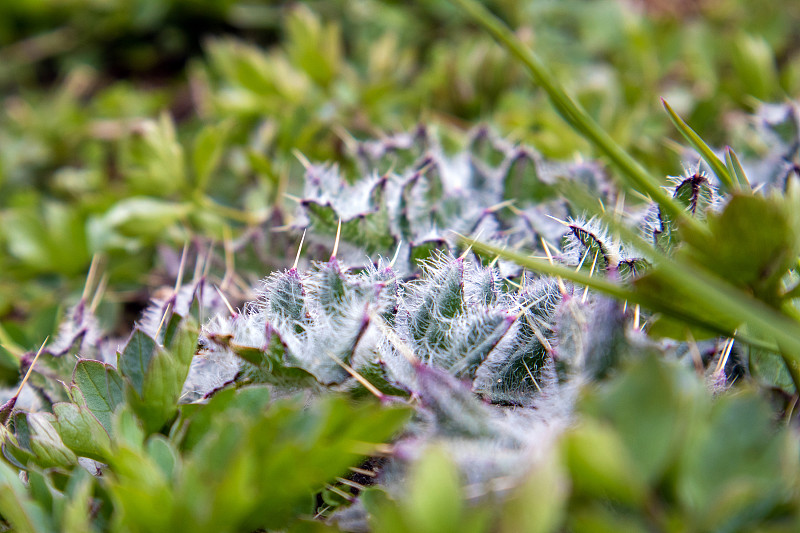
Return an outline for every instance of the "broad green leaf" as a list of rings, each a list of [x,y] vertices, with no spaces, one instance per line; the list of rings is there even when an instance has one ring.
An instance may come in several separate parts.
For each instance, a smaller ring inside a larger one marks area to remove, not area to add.
[[[270,397],[269,389],[262,386],[249,386],[239,389],[227,389],[220,391],[213,396],[207,404],[201,406],[189,415],[187,422],[188,426],[182,441],[182,449],[190,451],[205,437],[206,433],[221,430],[224,423],[224,419],[241,413],[247,417],[257,417],[266,410]]]
[[[795,388],[795,384],[786,361],[782,356],[777,349],[769,349],[765,347],[752,345],[744,345],[740,347],[747,363],[750,374],[754,377],[756,381],[767,387],[775,387],[783,390],[789,393],[794,393]],[[748,332],[755,336],[758,332]]]
[[[559,531],[565,517],[569,492],[568,480],[562,459],[557,451],[551,450],[543,456],[539,458],[520,486],[511,494],[508,501],[504,504],[501,521],[501,531],[505,533],[514,533],[520,531],[527,533],[548,533]]]
[[[37,469],[29,469],[26,473],[29,492],[34,501],[38,503],[42,508],[54,514],[57,513],[56,505],[59,500],[63,499],[63,495],[53,487],[52,483],[43,472]]]
[[[433,447],[426,450],[421,459],[413,467],[410,473],[410,480],[407,511],[409,515],[408,519],[416,531],[433,533],[438,532],[460,532],[459,523],[464,509],[463,494],[458,469],[445,449]]]
[[[342,42],[340,29],[336,23],[324,23],[306,6],[301,4],[294,9],[286,21],[286,29],[288,33],[287,53],[293,64],[298,66],[316,83],[323,87],[329,86],[335,78],[342,65]]]
[[[172,478],[179,459],[177,452],[167,438],[157,433],[149,438],[146,445],[146,451],[148,455],[162,471],[166,478]]]
[[[84,228],[84,218],[75,207],[65,203],[47,202],[38,207],[23,207],[5,210],[2,214],[2,227],[0,227],[0,237],[5,236],[10,254],[24,263],[29,270],[35,272],[54,272],[73,276],[82,270],[90,260]]]
[[[134,393],[129,386],[128,390],[132,392],[127,395],[128,403],[143,423],[145,431],[149,434],[158,431],[176,412],[181,388],[188,372],[188,365],[182,364],[169,352],[159,349],[153,355],[142,385],[142,394]]]
[[[115,368],[99,361],[87,360],[80,360],[76,365],[73,375],[73,381],[79,388],[83,395],[86,405],[110,434],[112,427],[112,416],[115,409],[124,399],[124,382]]]
[[[195,179],[195,188],[197,191],[204,192],[208,184],[209,179],[216,170],[219,164],[225,149],[226,138],[230,129],[230,123],[222,123],[214,125],[207,125],[196,135],[192,153],[193,167]]]
[[[753,35],[742,32],[734,41],[730,54],[732,65],[736,72],[736,79],[739,80],[747,94],[760,100],[767,101],[776,97],[780,98],[783,91],[780,86],[773,49],[765,37],[760,35]]]
[[[682,248],[679,255],[690,259],[732,284],[749,289],[759,298],[773,306],[778,306],[781,279],[797,257],[800,243],[786,211],[786,206],[781,198],[736,194],[730,200],[722,213],[708,218],[709,236],[701,239],[687,234],[683,237],[690,246]]]
[[[188,319],[183,322],[174,339],[170,350],[156,349],[150,361],[143,379],[141,397],[129,397],[129,402],[136,412],[142,419],[148,432],[156,431],[175,414],[183,385],[186,380],[191,362],[196,350],[197,340],[196,324],[193,319]]]
[[[682,376],[682,371],[661,361],[653,355],[632,361],[620,376],[588,395],[580,409],[602,420],[609,421],[625,445],[640,475],[650,483],[659,480],[678,451],[683,435],[689,402],[687,386],[680,382],[688,376]]]
[[[123,403],[115,412],[112,419],[113,433],[116,444],[123,444],[129,448],[137,449],[143,446],[145,438],[145,434],[140,420],[135,415],[132,409],[129,405]]]
[[[53,522],[53,517],[37,503],[31,499],[25,486],[20,479],[17,471],[0,461],[0,513],[5,520],[9,521],[15,531],[22,533],[55,533],[59,530]]]
[[[96,223],[97,227],[106,232],[115,232],[124,237],[142,238],[149,241],[163,238],[164,232],[171,226],[179,221],[188,214],[191,208],[188,204],[170,202],[151,197],[135,196],[126,198],[113,205]],[[95,246],[102,244],[102,242],[97,242]]]
[[[60,516],[60,524],[62,533],[85,533],[92,530],[92,523],[97,518],[92,516],[93,478],[89,473],[82,469],[77,469],[70,478]]]
[[[27,415],[27,421],[30,428],[30,435],[29,440],[30,448],[34,455],[36,463],[46,468],[51,467],[64,467],[69,468],[77,463],[76,454],[65,445],[54,425],[54,418],[51,414],[39,413],[32,413]]]
[[[204,406],[187,406],[189,430],[183,448],[190,445],[180,466],[171,469],[163,453],[166,446],[147,444],[149,455],[126,449],[112,459],[114,475],[111,490],[127,527],[140,531],[170,531],[169,527],[201,532],[230,531],[252,531],[260,529],[287,529],[302,515],[313,513],[314,494],[337,476],[346,475],[347,467],[357,465],[370,450],[370,443],[384,442],[403,425],[409,414],[406,408],[387,407],[372,403],[356,406],[341,398],[326,398],[308,405],[298,401],[280,401],[266,407],[267,390],[259,388],[221,391]],[[159,508],[158,516],[140,515],[149,509]],[[164,472],[171,472],[171,480]]]
[[[88,408],[68,403],[57,403],[53,407],[56,418],[54,425],[64,444],[77,455],[106,463],[111,454],[111,440],[107,431]]]
[[[118,362],[117,367],[124,377],[128,378],[134,389],[140,397],[143,395],[143,390],[145,378],[151,361],[159,350],[155,341],[140,329],[136,328],[133,332],[128,342],[123,350],[118,356]]]
[[[112,530],[139,532],[166,532],[184,529],[190,524],[180,523],[176,520],[175,500],[185,491],[189,492],[192,487],[182,487],[182,491],[167,478],[161,469],[143,450],[130,448],[126,446],[118,446],[111,460],[111,473],[106,482],[108,493],[114,506]],[[210,531],[199,527],[191,531]]]
[[[565,458],[575,490],[580,494],[593,498],[608,498],[623,504],[634,506],[642,505],[647,496],[647,487],[643,476],[622,439],[611,427],[592,420],[585,420],[566,434],[563,447]]]
[[[410,533],[412,529],[407,522],[409,517],[403,508],[395,501],[388,496],[385,491],[380,488],[369,487],[358,496],[368,512],[368,517],[371,530],[377,533]]]
[[[121,167],[127,182],[136,193],[165,196],[181,190],[186,180],[183,148],[178,140],[174,122],[169,114],[164,111],[157,120],[147,120],[142,125],[143,135],[124,138],[123,149],[121,156]]]
[[[749,390],[741,393],[721,396],[707,413],[703,424],[694,424],[685,451],[681,454],[677,480],[677,492],[681,503],[694,518],[698,529],[704,529],[728,522],[738,525],[730,530],[750,530],[754,520],[760,519],[782,504],[793,484],[798,466],[798,448],[796,440],[784,432],[774,428],[771,411],[766,403]]]
[[[35,459],[33,452],[30,448],[29,435],[29,430],[25,413],[18,412],[13,415],[14,432],[12,433],[6,426],[0,426],[0,436],[2,436],[2,453],[4,458],[11,464],[20,469],[26,469]]]
[[[567,521],[569,531],[577,533],[614,533],[622,531],[629,533],[649,533],[652,529],[643,518],[636,513],[627,513],[606,504],[600,500],[590,500],[588,503],[569,513]]]

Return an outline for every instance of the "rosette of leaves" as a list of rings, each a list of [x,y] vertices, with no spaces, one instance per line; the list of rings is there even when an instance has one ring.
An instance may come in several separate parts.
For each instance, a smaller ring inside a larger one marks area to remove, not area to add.
[[[708,175],[699,171],[682,178],[672,178],[672,186],[669,190],[673,199],[680,205],[694,218],[701,221],[705,221],[709,213],[719,209],[724,201],[717,187],[710,182]],[[680,241],[678,230],[678,224],[675,217],[664,211],[660,205],[654,203],[649,207],[642,225],[642,232],[650,244],[667,253],[671,253]]]
[[[432,367],[470,384],[474,392],[496,404],[530,405],[542,388],[541,380],[566,380],[579,375],[600,376],[620,355],[608,346],[625,338],[628,318],[614,302],[552,279],[523,277],[518,284],[503,277],[495,264],[483,266],[467,256],[457,257],[438,251],[420,264],[420,275],[403,280],[392,266],[381,260],[364,268],[348,268],[345,262],[333,256],[328,262],[316,262],[307,270],[295,268],[271,274],[263,283],[256,301],[248,303],[241,313],[226,318],[218,316],[205,326],[206,350],[201,354],[206,360],[226,365],[233,358],[238,359],[238,372],[229,373],[230,381],[268,383],[282,390],[321,390],[320,386],[349,390],[360,395],[369,391],[377,395],[423,395],[418,375],[420,367]]]
[[[352,180],[335,165],[307,165],[304,191],[295,225],[309,230],[316,238],[334,236],[341,221],[341,240],[363,254],[389,254],[399,245],[399,268],[413,268],[415,260],[428,258],[432,249],[454,250],[454,234],[479,235],[490,241],[518,246],[535,243],[541,233],[550,239],[559,232],[544,214],[563,215],[564,209],[560,200],[555,200],[559,180],[571,180],[604,197],[610,192],[599,166],[591,163],[560,163],[547,161],[533,149],[500,140],[484,127],[471,133],[466,149],[449,156],[431,132],[421,126],[415,132],[391,136],[384,140],[355,143],[349,155],[360,176]],[[557,205],[552,214],[541,203],[551,200]]]

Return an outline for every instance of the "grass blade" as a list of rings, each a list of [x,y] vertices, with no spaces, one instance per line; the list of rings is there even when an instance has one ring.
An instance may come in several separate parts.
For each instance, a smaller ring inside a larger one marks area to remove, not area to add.
[[[703,159],[711,168],[718,178],[724,189],[730,191],[735,188],[734,182],[728,170],[720,159],[715,155],[711,149],[702,139],[671,107],[662,97],[661,102],[674,125],[691,145],[700,154]]]
[[[738,158],[732,148],[728,146],[725,150],[726,165],[731,175],[741,190],[750,190],[751,186],[742,166]]]

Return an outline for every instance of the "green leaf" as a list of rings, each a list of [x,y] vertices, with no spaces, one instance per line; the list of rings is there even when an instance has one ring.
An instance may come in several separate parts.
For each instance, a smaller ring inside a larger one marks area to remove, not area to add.
[[[633,513],[628,513],[610,506],[600,500],[593,500],[573,511],[571,509],[567,522],[567,530],[576,533],[614,533],[622,531],[629,533],[648,533],[653,530],[641,517]]]
[[[188,204],[170,202],[150,197],[134,196],[121,200],[112,206],[103,216],[98,219],[94,247],[104,246],[104,239],[110,239],[108,235],[102,234],[101,230],[107,233],[116,233],[124,237],[139,238],[149,241],[161,240],[165,231],[187,215],[191,208]]]
[[[2,437],[2,449],[3,457],[10,463],[20,469],[25,469],[36,460],[30,447],[29,436],[29,430],[25,413],[19,412],[13,415],[14,433],[4,426],[0,426],[0,434]]]
[[[186,523],[181,524],[176,518],[176,509],[175,500],[182,494],[164,474],[162,470],[143,450],[120,445],[111,459],[110,465],[112,473],[104,482],[114,507],[113,522],[115,527],[109,529],[118,531],[165,532],[185,529]],[[210,532],[210,529],[197,527],[191,531]],[[192,493],[192,486],[184,489],[188,493]]]
[[[0,237],[6,236],[8,250],[12,256],[23,263],[31,272],[53,272],[69,275],[76,275],[84,269],[90,258],[87,246],[84,224],[84,218],[74,207],[64,203],[46,202],[40,206],[7,209],[2,212],[2,226],[0,226]]]
[[[751,35],[743,32],[734,40],[731,52],[731,62],[736,74],[735,79],[741,83],[746,94],[763,101],[769,101],[782,93],[776,68],[776,59],[772,47],[765,37],[760,35]]]
[[[224,152],[225,148],[226,139],[231,126],[231,122],[224,122],[219,124],[205,126],[197,135],[195,138],[192,156],[195,179],[195,188],[197,191],[204,192],[208,184],[210,178],[217,168]]]
[[[750,190],[751,188],[749,181],[741,164],[735,152],[730,147],[726,147],[725,152],[726,164],[730,174],[738,184],[739,188],[743,190]]]
[[[359,497],[368,513],[370,529],[376,533],[409,533],[414,530],[407,524],[408,516],[400,505],[389,497],[383,489],[370,487],[361,493]]]
[[[581,410],[611,423],[623,442],[642,477],[652,483],[663,475],[679,448],[688,407],[687,384],[680,382],[686,378],[681,370],[661,361],[654,356],[633,360],[624,373],[601,388],[588,395],[581,405]]]
[[[182,387],[188,373],[189,364],[180,360],[170,352],[160,349],[155,352],[152,358],[143,382],[141,395],[127,394],[128,402],[142,421],[146,432],[151,433],[158,431],[177,412],[177,405]]]
[[[759,298],[769,304],[777,307],[780,299],[781,280],[800,252],[799,241],[783,200],[779,198],[736,194],[731,199],[721,214],[708,216],[709,236],[702,238],[685,234],[684,239],[691,246],[682,248],[678,256],[688,258],[732,284],[749,289]]]
[[[68,448],[62,440],[57,430],[53,425],[54,419],[53,415],[42,413],[32,413],[27,415],[27,420],[30,431],[29,443],[37,464],[46,468],[51,467],[71,467],[77,463],[77,458],[74,452]]]
[[[28,492],[19,477],[18,472],[0,461],[0,515],[12,525],[14,530],[23,533],[55,533],[59,530],[52,521],[52,516],[29,496]]]
[[[77,455],[106,463],[111,453],[111,440],[108,433],[100,423],[88,409],[74,404],[66,403],[57,403],[53,407],[56,418],[54,425],[64,444]]]
[[[521,486],[516,489],[504,505],[500,530],[504,533],[514,533],[518,531],[529,533],[548,533],[559,531],[566,513],[569,493],[567,473],[563,464],[563,460],[558,452],[551,450],[538,460],[531,471],[527,474]]]
[[[135,415],[131,407],[126,404],[122,404],[120,408],[116,410],[113,416],[112,423],[113,429],[112,433],[115,438],[115,443],[119,444],[123,444],[127,447],[137,449],[142,447],[145,439],[145,434],[140,420]]]
[[[373,443],[383,442],[399,429],[410,414],[408,409],[369,403],[356,406],[341,398],[327,398],[308,405],[300,401],[284,401],[265,406],[267,390],[246,388],[241,391],[221,391],[205,406],[184,406],[189,426],[183,446],[190,445],[179,467],[171,468],[165,453],[168,443],[148,444],[148,455],[127,449],[113,458],[114,475],[110,487],[116,507],[128,528],[137,531],[170,531],[178,529],[202,532],[288,529],[300,515],[313,514],[313,496],[327,483],[364,459],[364,453],[371,453]]]
[[[174,415],[191,363],[196,351],[198,334],[196,322],[191,317],[183,320],[179,329],[173,340],[170,351],[158,350],[154,356],[144,378],[143,387],[143,396],[144,404],[143,409],[140,413],[146,412],[145,419],[145,427],[153,431],[157,430],[165,422]]]
[[[264,412],[268,405],[270,397],[269,388],[261,386],[249,386],[239,389],[227,389],[220,391],[213,396],[209,402],[190,414],[187,421],[188,427],[183,437],[182,444],[182,449],[189,451],[195,447],[212,428],[224,426],[224,418],[236,416],[240,413],[246,417],[255,417]]]
[[[420,461],[416,462],[411,470],[407,509],[409,522],[417,532],[457,532],[461,530],[459,525],[464,508],[463,495],[458,469],[446,449],[436,447],[426,449]]]
[[[133,332],[124,349],[118,356],[117,369],[128,379],[139,396],[143,396],[143,390],[145,378],[151,361],[159,350],[155,341],[140,329],[136,328]]]
[[[73,381],[81,391],[86,405],[106,430],[110,433],[112,428],[112,415],[117,406],[124,401],[124,382],[115,368],[110,365],[97,361],[84,359],[78,362],[73,373]]]
[[[323,87],[329,86],[335,78],[342,65],[342,41],[339,26],[333,23],[323,24],[315,14],[305,6],[301,4],[295,7],[285,22],[288,34],[287,53],[293,64],[300,68],[319,85]]]
[[[60,515],[61,532],[66,533],[85,533],[92,530],[92,524],[97,518],[93,516],[91,511],[93,491],[93,477],[83,469],[78,469],[71,475]]]
[[[702,423],[694,424],[677,472],[677,490],[681,503],[695,518],[699,531],[727,523],[740,523],[728,530],[751,530],[754,524],[748,520],[758,520],[782,504],[794,483],[798,466],[798,446],[796,440],[784,431],[775,431],[770,407],[750,390],[741,393],[721,396],[706,413]]]
[[[177,452],[167,438],[157,433],[149,438],[146,445],[146,451],[148,455],[159,467],[167,478],[173,477],[174,472],[179,460]]]
[[[608,498],[627,505],[638,506],[644,502],[647,496],[647,487],[643,477],[621,438],[611,427],[592,420],[585,420],[578,426],[569,431],[565,437],[564,448],[566,463],[569,469],[575,490],[593,498]]]
[[[183,148],[178,140],[175,125],[169,113],[163,112],[157,120],[147,120],[141,125],[142,135],[124,138],[121,165],[126,180],[136,193],[164,196],[177,192],[184,186],[186,180]]]

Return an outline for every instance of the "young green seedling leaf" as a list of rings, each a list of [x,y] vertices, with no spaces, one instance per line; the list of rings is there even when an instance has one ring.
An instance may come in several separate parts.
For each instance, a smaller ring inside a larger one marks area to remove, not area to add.
[[[726,147],[725,151],[726,165],[730,174],[738,184],[738,189],[746,191],[751,190],[751,186],[743,168],[736,154],[731,147]]]

